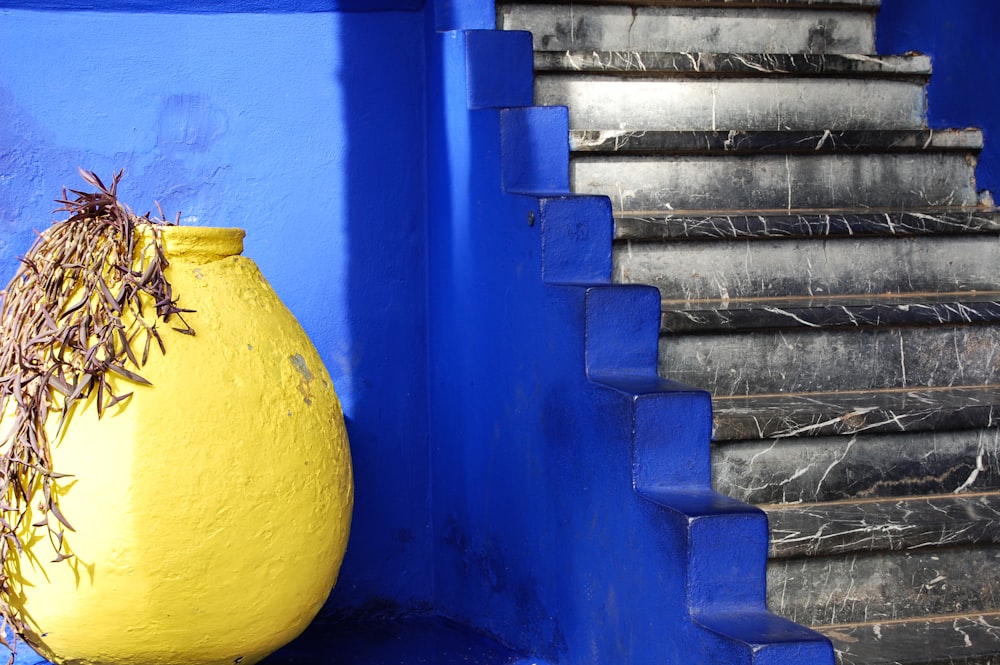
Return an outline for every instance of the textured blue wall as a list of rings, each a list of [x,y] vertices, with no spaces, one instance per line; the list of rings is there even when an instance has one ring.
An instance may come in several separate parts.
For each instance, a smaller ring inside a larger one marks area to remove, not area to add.
[[[68,11],[77,10],[108,12],[140,12],[197,14],[202,13],[294,13],[340,11],[379,12],[394,10],[413,10],[423,7],[423,0],[4,0],[0,5],[0,9],[7,8]]]
[[[30,245],[34,230],[48,226],[62,185],[85,188],[76,171],[78,164],[106,176],[124,167],[123,198],[142,213],[159,200],[169,216],[181,209],[184,224],[247,228],[246,250],[314,340],[334,379],[346,413],[355,462],[357,490],[355,526],[333,605],[381,608],[380,598],[411,605],[430,601],[430,581],[427,524],[425,319],[424,17],[422,12],[363,13],[181,14],[45,11],[0,9],[0,276],[5,284],[15,269],[15,257]]]
[[[881,53],[898,53],[918,51],[931,55],[934,69],[929,89],[929,125],[934,128],[975,126],[983,129],[986,143],[977,172],[978,187],[992,192],[1000,200],[1000,64],[1000,41],[996,35],[1000,25],[1000,4],[995,0],[954,0],[948,3],[937,0],[884,0],[877,24],[877,46]]]

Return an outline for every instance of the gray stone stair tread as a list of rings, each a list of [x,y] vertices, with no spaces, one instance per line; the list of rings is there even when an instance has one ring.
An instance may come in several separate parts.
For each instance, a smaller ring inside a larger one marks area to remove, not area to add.
[[[789,131],[636,130],[592,129],[570,131],[570,149],[578,153],[654,154],[695,154],[699,155],[765,153],[804,153],[813,154],[847,152],[916,152],[950,150],[973,152],[981,150],[983,146],[982,131],[973,129],[929,130],[839,130]]]
[[[734,441],[841,435],[860,433],[888,433],[967,429],[997,426],[1000,414],[1000,385],[921,387],[910,388],[714,397],[714,441]]]
[[[769,521],[771,537],[770,558],[811,556],[826,556],[878,551],[897,551],[989,543],[1000,543],[1000,492],[963,494],[765,506]]]
[[[575,51],[544,51],[536,50],[534,54],[534,67],[536,72],[549,74],[554,73],[627,76],[653,76],[658,75],[701,76],[784,77],[822,76],[845,77],[862,76],[869,78],[885,76],[894,78],[929,77],[931,73],[931,59],[923,55],[816,54],[802,53],[701,53],[585,50]]]
[[[754,239],[874,236],[903,236],[937,234],[994,233],[1000,231],[1000,214],[994,207],[950,208],[939,207],[920,210],[810,210],[689,212],[673,211],[630,211],[615,213],[615,236],[617,240],[654,242],[668,240]]]
[[[873,622],[815,627],[831,639],[837,652],[838,664],[843,665],[997,665],[1000,661],[1000,613],[982,613],[916,618],[903,621]]]
[[[505,4],[584,4],[646,6],[662,6],[704,8],[770,8],[807,9],[813,8],[875,11],[881,6],[881,0],[644,0],[519,0],[519,2]]]
[[[981,323],[1000,323],[1000,291],[837,296],[831,297],[808,297],[683,301],[662,301],[661,334],[688,333],[702,333],[809,328]]]

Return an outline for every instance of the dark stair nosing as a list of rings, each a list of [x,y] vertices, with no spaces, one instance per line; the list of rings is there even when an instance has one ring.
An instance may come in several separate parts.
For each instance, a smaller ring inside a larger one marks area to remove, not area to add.
[[[756,239],[877,236],[904,236],[938,234],[1000,233],[1000,213],[996,208],[982,206],[959,208],[929,208],[922,210],[798,210],[710,212],[656,211],[626,211],[615,214],[615,239],[623,241],[655,242],[669,240]]]
[[[742,441],[871,433],[889,433],[986,428],[1000,425],[1000,386],[976,386],[922,387],[890,389],[713,397],[714,426],[713,441]]]
[[[535,50],[534,55],[534,68],[537,73],[577,75],[654,76],[672,75],[680,76],[773,77],[844,77],[926,79],[931,75],[931,62],[928,56],[914,54],[898,55],[775,53],[705,53],[579,50],[575,51],[547,51]]]
[[[987,543],[1000,543],[1000,491],[974,494],[960,494],[786,505],[775,505],[763,507],[768,515],[771,537],[769,557],[776,558],[811,556],[829,556],[864,552],[913,550],[927,548],[960,546]]]
[[[866,294],[826,297],[799,296],[746,299],[684,301],[662,301],[661,334],[722,333],[813,328],[991,323],[1000,322],[1000,291],[971,291],[967,292],[870,295]]]
[[[914,618],[910,619],[820,626],[814,627],[833,641],[840,665],[996,665],[1000,660],[1000,612],[976,613]]]
[[[782,154],[793,153],[816,154],[845,153],[916,153],[932,151],[961,151],[977,153],[983,146],[982,132],[974,129],[923,130],[891,130],[727,131],[699,130],[674,131],[644,130],[571,130],[570,135],[570,150],[576,153],[586,153],[693,155],[760,154]]]

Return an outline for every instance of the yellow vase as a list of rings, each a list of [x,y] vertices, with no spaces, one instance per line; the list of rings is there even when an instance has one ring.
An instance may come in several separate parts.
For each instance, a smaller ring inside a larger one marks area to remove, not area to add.
[[[242,257],[242,230],[171,227],[162,230],[170,280],[182,306],[197,311],[185,317],[197,333],[192,337],[163,328],[166,356],[153,349],[141,373],[153,386],[117,386],[119,393],[134,389],[134,396],[97,417],[93,400],[78,405],[52,451],[54,470],[73,475],[58,481],[59,507],[75,530],[65,536],[72,558],[56,563],[44,529],[33,529],[21,559],[7,564],[14,580],[12,605],[28,623],[28,640],[42,655],[57,663],[153,665],[250,665],[296,637],[315,616],[334,585],[347,542],[353,498],[350,458],[341,410],[328,375],[311,342],[250,260]]]

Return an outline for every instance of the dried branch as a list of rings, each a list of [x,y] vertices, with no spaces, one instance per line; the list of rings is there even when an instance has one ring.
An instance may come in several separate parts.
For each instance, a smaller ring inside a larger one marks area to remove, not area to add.
[[[171,224],[160,211],[160,219],[136,215],[116,197],[123,171],[116,172],[108,188],[95,173],[80,169],[83,179],[98,190],[91,193],[64,189],[57,211],[69,214],[39,235],[4,292],[0,313],[0,445],[0,559],[0,621],[23,635],[26,625],[11,605],[10,562],[24,547],[17,533],[24,531],[33,499],[41,516],[32,526],[46,528],[57,562],[73,556],[65,547],[64,534],[74,528],[60,511],[54,482],[68,474],[53,471],[49,436],[57,436],[77,402],[94,396],[99,417],[133,393],[117,394],[113,386],[122,380],[137,384],[150,384],[138,371],[147,360],[151,343],[165,350],[156,322],[174,322],[171,327],[189,335],[195,333],[182,316],[192,310],[181,309],[164,272],[168,265],[163,250],[160,227]],[[59,414],[54,432],[46,428],[50,412]],[[145,316],[148,309],[155,310],[155,318]]]

